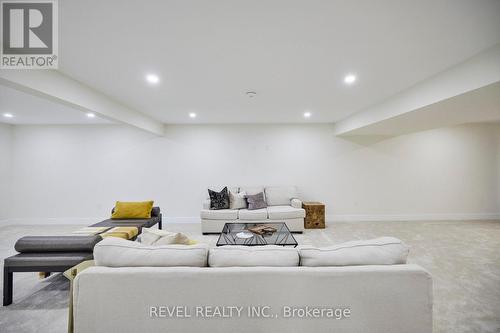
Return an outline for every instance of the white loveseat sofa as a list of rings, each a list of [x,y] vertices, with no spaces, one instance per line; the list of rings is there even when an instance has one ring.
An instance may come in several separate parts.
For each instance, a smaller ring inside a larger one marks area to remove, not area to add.
[[[296,186],[234,186],[227,189],[234,193],[246,192],[247,196],[263,192],[268,208],[254,210],[242,209],[233,209],[211,210],[209,197],[203,202],[203,208],[200,213],[203,234],[216,233],[220,233],[225,223],[256,223],[285,222],[291,232],[303,232],[304,226],[305,211],[302,207],[302,202],[299,197]],[[212,190],[220,190],[221,188],[213,186]]]

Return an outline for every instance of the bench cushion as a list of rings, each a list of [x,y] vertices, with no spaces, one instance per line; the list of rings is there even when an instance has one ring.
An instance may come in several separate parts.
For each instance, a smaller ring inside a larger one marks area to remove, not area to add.
[[[90,226],[95,227],[119,227],[128,226],[137,227],[140,231],[144,227],[148,228],[153,226],[158,223],[159,223],[160,219],[159,217],[153,217],[149,219],[108,219]]]
[[[94,255],[90,252],[69,252],[65,253],[61,252],[55,252],[53,253],[23,253],[12,256],[5,259],[4,262],[5,267],[64,267],[69,268],[83,261],[92,259]]]
[[[21,253],[33,253],[56,252],[92,252],[94,247],[102,239],[99,235],[91,236],[26,236],[19,239],[15,244],[14,249]]]

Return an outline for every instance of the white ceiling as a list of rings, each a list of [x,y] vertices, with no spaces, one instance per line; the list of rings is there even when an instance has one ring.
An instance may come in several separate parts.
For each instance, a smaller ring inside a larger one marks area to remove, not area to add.
[[[381,135],[390,136],[399,135],[441,127],[468,123],[483,122],[500,123],[500,82],[493,84],[447,99],[441,101],[386,120],[375,123],[350,131],[347,135]]]
[[[104,93],[126,105],[166,123],[245,123],[304,122],[302,115],[306,109],[313,113],[309,122],[335,122],[355,112],[388,98],[392,95],[448,68],[495,44],[500,43],[500,1],[436,0],[294,1],[285,0],[255,1],[169,1],[92,0],[84,1],[59,1],[60,53],[60,71]],[[356,73],[359,81],[353,87],[346,87],[341,80],[348,71]],[[161,79],[160,85],[151,87],[144,80],[145,73],[157,73]],[[257,91],[257,97],[250,99],[243,94],[249,90]],[[188,117],[188,112],[196,112],[198,116],[194,121]]]
[[[53,101],[20,91],[14,89],[0,84],[0,123],[19,124],[91,124],[110,123],[110,121],[98,117],[92,118],[88,118],[85,112],[70,107]],[[6,113],[14,114],[14,118],[6,118],[2,115]]]

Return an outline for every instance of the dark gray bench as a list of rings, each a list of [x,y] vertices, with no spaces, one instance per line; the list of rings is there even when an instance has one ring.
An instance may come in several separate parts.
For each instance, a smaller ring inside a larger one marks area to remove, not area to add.
[[[20,253],[5,259],[4,264],[3,299],[3,305],[6,306],[12,303],[13,293],[13,272],[62,272],[74,266],[83,261],[93,259],[93,248],[102,238],[98,236],[31,236],[23,237],[16,242],[15,249]]]
[[[62,272],[86,260],[93,259],[93,246],[102,239],[100,236],[30,236],[19,239],[15,245],[15,249],[20,253],[4,260],[4,272],[3,305],[5,306],[12,303],[13,289],[13,272]],[[162,229],[162,215],[159,207],[153,207],[151,213],[151,218],[147,219],[108,219],[90,226],[95,227],[111,227],[130,226],[137,227],[139,235],[144,227],[148,228],[158,224],[159,229]]]

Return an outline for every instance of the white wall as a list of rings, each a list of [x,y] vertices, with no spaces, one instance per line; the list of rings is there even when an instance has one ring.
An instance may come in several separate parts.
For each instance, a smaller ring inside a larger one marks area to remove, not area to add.
[[[7,124],[0,123],[0,220],[7,218],[9,215],[10,198],[11,178],[11,160],[12,156],[11,152],[12,144],[12,126]]]
[[[78,218],[106,216],[116,200],[131,200],[154,199],[169,217],[197,217],[206,186],[212,184],[297,184],[306,199],[325,201],[329,218],[354,220],[371,219],[483,218],[500,217],[499,194],[499,180],[500,124],[482,125],[478,124],[433,130],[381,140],[376,138],[348,139],[335,137],[330,125],[250,125],[168,126],[165,137],[158,137],[129,127],[116,125],[50,126],[15,126],[13,130],[12,199],[12,218]]]
[[[497,201],[498,211],[500,211],[500,130],[498,130],[496,131],[497,137],[497,167],[496,165],[497,171]],[[500,124],[498,124],[499,125],[500,127]]]

